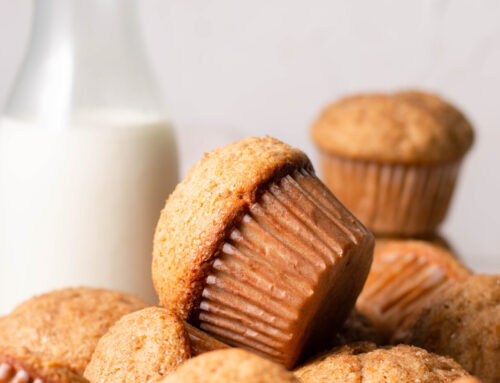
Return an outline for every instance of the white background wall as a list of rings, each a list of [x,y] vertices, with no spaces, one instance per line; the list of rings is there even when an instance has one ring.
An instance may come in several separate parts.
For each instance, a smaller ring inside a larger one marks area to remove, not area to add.
[[[140,0],[143,32],[152,63],[164,90],[166,102],[178,129],[182,174],[207,150],[248,135],[273,135],[306,151],[316,161],[316,154],[308,135],[309,125],[325,104],[349,92],[372,90],[387,90],[413,86],[438,91],[463,108],[477,128],[477,139],[473,150],[467,158],[450,213],[443,232],[466,261],[477,270],[500,273],[500,1],[496,0],[312,0],[308,1],[288,0],[252,1],[244,0]],[[0,106],[4,102],[27,42],[31,17],[31,0],[0,0]]]

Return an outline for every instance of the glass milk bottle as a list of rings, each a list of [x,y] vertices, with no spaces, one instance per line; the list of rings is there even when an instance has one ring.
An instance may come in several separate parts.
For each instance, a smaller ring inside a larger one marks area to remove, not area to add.
[[[156,84],[147,62],[139,31],[137,5],[135,0],[35,0],[31,39],[28,52],[0,122],[0,314],[7,312],[15,305],[35,294],[62,287],[84,285],[109,288],[135,293],[152,303],[156,302],[150,271],[152,243],[154,228],[165,200],[177,181],[177,155],[173,129],[163,112]]]

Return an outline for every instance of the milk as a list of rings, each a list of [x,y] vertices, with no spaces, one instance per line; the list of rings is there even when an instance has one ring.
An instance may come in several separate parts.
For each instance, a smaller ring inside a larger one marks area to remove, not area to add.
[[[151,257],[154,228],[165,200],[177,181],[177,155],[173,130],[168,122],[115,112],[100,114],[87,114],[74,119],[75,123],[61,129],[42,127],[25,120],[3,119],[0,124],[0,314],[6,313],[19,303],[35,294],[62,287],[83,285],[108,288],[134,293],[155,304],[156,299],[151,279]]]

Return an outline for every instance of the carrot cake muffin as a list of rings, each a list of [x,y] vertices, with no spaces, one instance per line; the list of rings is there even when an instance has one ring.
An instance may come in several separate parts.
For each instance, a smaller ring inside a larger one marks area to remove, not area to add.
[[[461,161],[473,143],[473,131],[470,123],[460,111],[436,95],[417,91],[406,91],[393,94],[363,94],[345,98],[327,107],[316,121],[312,129],[312,137],[320,150],[323,178],[326,184],[339,199],[371,230],[378,235],[399,235],[414,236],[433,233],[445,217],[454,188]]]
[[[392,239],[394,240],[377,240],[372,267],[364,288],[358,299],[356,306],[360,311],[371,319],[384,341],[388,341],[404,323],[413,319],[427,302],[449,285],[466,279],[472,273],[457,261],[452,253],[440,246],[425,241]]]
[[[159,381],[176,368],[180,364],[192,356],[204,351],[228,347],[191,326],[187,326],[173,314],[162,308],[150,307],[145,309],[123,316],[99,341],[90,362],[86,368],[84,376],[92,383],[138,382],[142,381],[151,383]],[[193,337],[189,335],[193,330]]]
[[[59,290],[35,297],[23,303],[14,309],[11,314],[0,318],[0,382],[26,382],[49,383],[84,382],[83,373],[101,336],[123,315],[145,307],[146,303],[137,297],[112,291],[82,287]]]
[[[156,229],[152,269],[155,286],[163,306],[229,345],[247,348],[290,367],[295,364],[304,349],[312,348],[338,330],[351,310],[368,274],[373,250],[373,236],[350,212],[345,209],[315,175],[311,163],[304,153],[273,138],[251,137],[218,149],[208,154],[190,170],[185,180],[178,185],[166,203]]]
[[[373,382],[396,383],[451,383],[457,378],[469,375],[460,365],[451,359],[430,353],[420,348],[403,345],[387,348],[377,348],[374,343],[362,342],[336,348],[331,351],[320,356],[295,370],[296,376],[304,383],[329,383],[333,382],[354,383]]]
[[[449,286],[432,300],[420,313],[417,319],[398,340],[402,340],[406,343],[413,344],[431,351],[454,358],[470,372],[482,379],[486,383],[500,382],[500,275],[475,275],[462,282]]]
[[[213,351],[191,359],[183,364],[174,372],[161,381],[163,383],[300,383],[291,372],[285,370],[282,366],[242,349],[234,348],[216,351]]]

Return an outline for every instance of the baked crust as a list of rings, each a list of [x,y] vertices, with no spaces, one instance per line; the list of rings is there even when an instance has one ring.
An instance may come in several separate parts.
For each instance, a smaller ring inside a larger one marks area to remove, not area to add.
[[[331,351],[320,356],[297,369],[295,373],[303,383],[324,383],[333,382],[358,383],[369,382],[402,383],[418,382],[425,383],[443,383],[452,382],[457,378],[469,375],[460,365],[451,359],[430,353],[420,348],[403,345],[393,347],[377,348],[375,344],[367,342],[362,342],[336,348]]]
[[[178,368],[176,371],[165,378],[162,383],[260,383],[300,383],[293,374],[280,365],[263,358],[244,350],[236,348],[214,351],[191,359]]]
[[[320,149],[330,153],[354,159],[387,163],[410,164],[426,164],[450,162],[460,159],[473,144],[473,130],[471,124],[459,110],[436,95],[417,91],[405,91],[392,94],[374,94],[356,95],[345,98],[329,106],[324,110],[312,127],[312,137]]]
[[[454,358],[470,372],[476,375],[486,383],[500,382],[500,367],[499,363],[500,351],[500,275],[473,275],[463,282],[451,285],[434,298],[420,313],[417,319],[403,332],[399,340],[422,347],[434,352]]]
[[[100,340],[90,362],[85,371],[85,377],[91,382],[115,382],[138,381],[157,382],[176,368],[180,364],[191,357],[190,342],[182,321],[178,320],[175,316],[164,309],[156,307],[151,307],[123,316]]]

